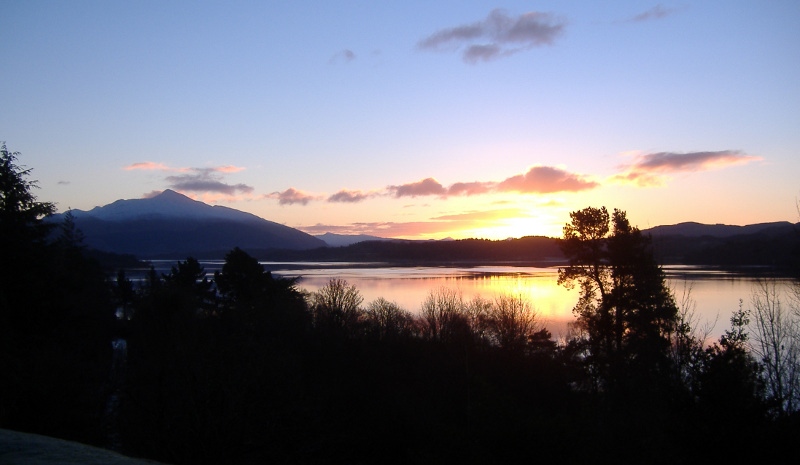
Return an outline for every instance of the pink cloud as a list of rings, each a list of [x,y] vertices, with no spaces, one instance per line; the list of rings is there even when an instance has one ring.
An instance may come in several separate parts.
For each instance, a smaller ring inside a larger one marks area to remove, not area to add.
[[[171,169],[162,163],[146,161],[147,162],[140,162],[134,163],[123,168],[129,172],[131,170],[159,170],[166,171]]]
[[[488,182],[458,182],[451,185],[447,190],[448,195],[464,195],[468,196],[489,193],[492,188],[494,183]]]
[[[447,191],[439,182],[432,178],[427,178],[418,182],[395,186],[389,186],[388,190],[394,194],[396,198],[409,196],[411,197],[433,195],[438,195],[442,196],[446,195]]]
[[[245,169],[245,168],[232,165],[226,165],[214,168],[211,169],[217,172],[224,173],[234,173],[239,172]]]
[[[737,150],[724,150],[720,151],[692,152],[686,153],[662,152],[646,154],[636,157],[633,164],[622,166],[622,172],[611,178],[616,181],[633,183],[642,186],[650,186],[663,184],[663,175],[670,173],[692,172],[705,171],[750,163],[763,158],[749,155]]]
[[[566,192],[575,192],[593,189],[600,185],[593,181],[589,181],[578,175],[554,167],[538,166],[530,169],[527,173],[511,177],[499,183],[496,188],[497,191],[513,191],[523,193],[543,193]]]

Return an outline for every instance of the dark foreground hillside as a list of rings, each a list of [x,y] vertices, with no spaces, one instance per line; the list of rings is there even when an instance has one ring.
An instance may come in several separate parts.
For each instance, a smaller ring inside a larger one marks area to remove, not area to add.
[[[147,460],[131,458],[106,449],[94,447],[79,443],[40,435],[0,429],[0,463],[7,465],[158,465],[157,462]]]

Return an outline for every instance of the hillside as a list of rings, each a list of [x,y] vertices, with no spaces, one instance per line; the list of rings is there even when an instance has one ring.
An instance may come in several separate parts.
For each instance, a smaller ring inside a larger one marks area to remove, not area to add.
[[[191,199],[171,190],[166,190],[157,196],[145,199],[119,200],[111,204],[95,208],[89,211],[71,210],[76,227],[84,233],[86,246],[101,251],[135,255],[140,258],[177,258],[189,256],[204,258],[219,258],[235,247],[246,249],[282,249],[295,250],[325,247],[325,242],[301,231],[237,210],[220,206],[212,206]],[[54,215],[50,221],[61,221],[64,215]]]

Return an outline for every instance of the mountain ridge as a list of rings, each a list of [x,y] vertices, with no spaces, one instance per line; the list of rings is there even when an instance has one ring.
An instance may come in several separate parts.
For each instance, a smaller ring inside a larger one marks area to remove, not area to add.
[[[211,206],[168,189],[153,197],[142,199],[121,199],[106,205],[96,207],[88,211],[70,210],[76,227],[82,231],[87,246],[100,251],[134,255],[140,258],[183,257],[188,256],[215,258],[234,248],[267,250],[276,249],[301,250],[325,247],[325,242],[299,230],[264,219],[252,214],[223,206]],[[62,220],[66,212],[48,218],[54,222]]]

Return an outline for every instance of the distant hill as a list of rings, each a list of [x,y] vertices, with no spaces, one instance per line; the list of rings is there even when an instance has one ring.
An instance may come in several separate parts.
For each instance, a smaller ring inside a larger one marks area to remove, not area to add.
[[[494,263],[507,263],[547,265],[562,263],[563,257],[556,239],[545,237],[525,237],[517,239],[502,240],[468,239],[435,241],[425,240],[394,240],[364,241],[341,247],[331,247],[301,251],[273,251],[260,253],[256,250],[256,256],[263,260],[286,261],[312,261],[383,262],[401,265],[427,264],[432,265]]]
[[[266,220],[255,215],[222,206],[212,206],[191,199],[172,190],[166,190],[159,195],[145,199],[120,200],[88,211],[72,210],[76,226],[84,233],[86,246],[102,251],[134,255],[140,258],[184,258],[188,256],[199,258],[219,258],[235,247],[264,250],[275,249],[301,250],[327,246],[325,242],[299,230]],[[60,214],[52,216],[50,221],[59,221],[64,217]]]
[[[711,225],[696,223],[684,223],[668,226],[659,226],[642,232],[652,235],[654,254],[660,263],[669,264],[711,265],[728,267],[749,266],[767,266],[796,271],[800,270],[800,223],[794,224],[787,222],[774,222],[742,226],[722,225]]]
[[[345,235],[326,232],[325,234],[313,236],[324,241],[329,247],[337,247],[348,246],[357,243],[367,241],[392,241],[397,239],[385,238],[376,236],[360,234],[358,235]]]
[[[785,231],[794,227],[793,223],[787,222],[778,222],[754,224],[743,226],[719,224],[705,224],[694,222],[685,222],[680,224],[659,226],[642,231],[650,234],[654,237],[672,236],[701,237],[705,236],[719,238],[726,238],[739,235],[744,235],[762,233],[770,231]]]

